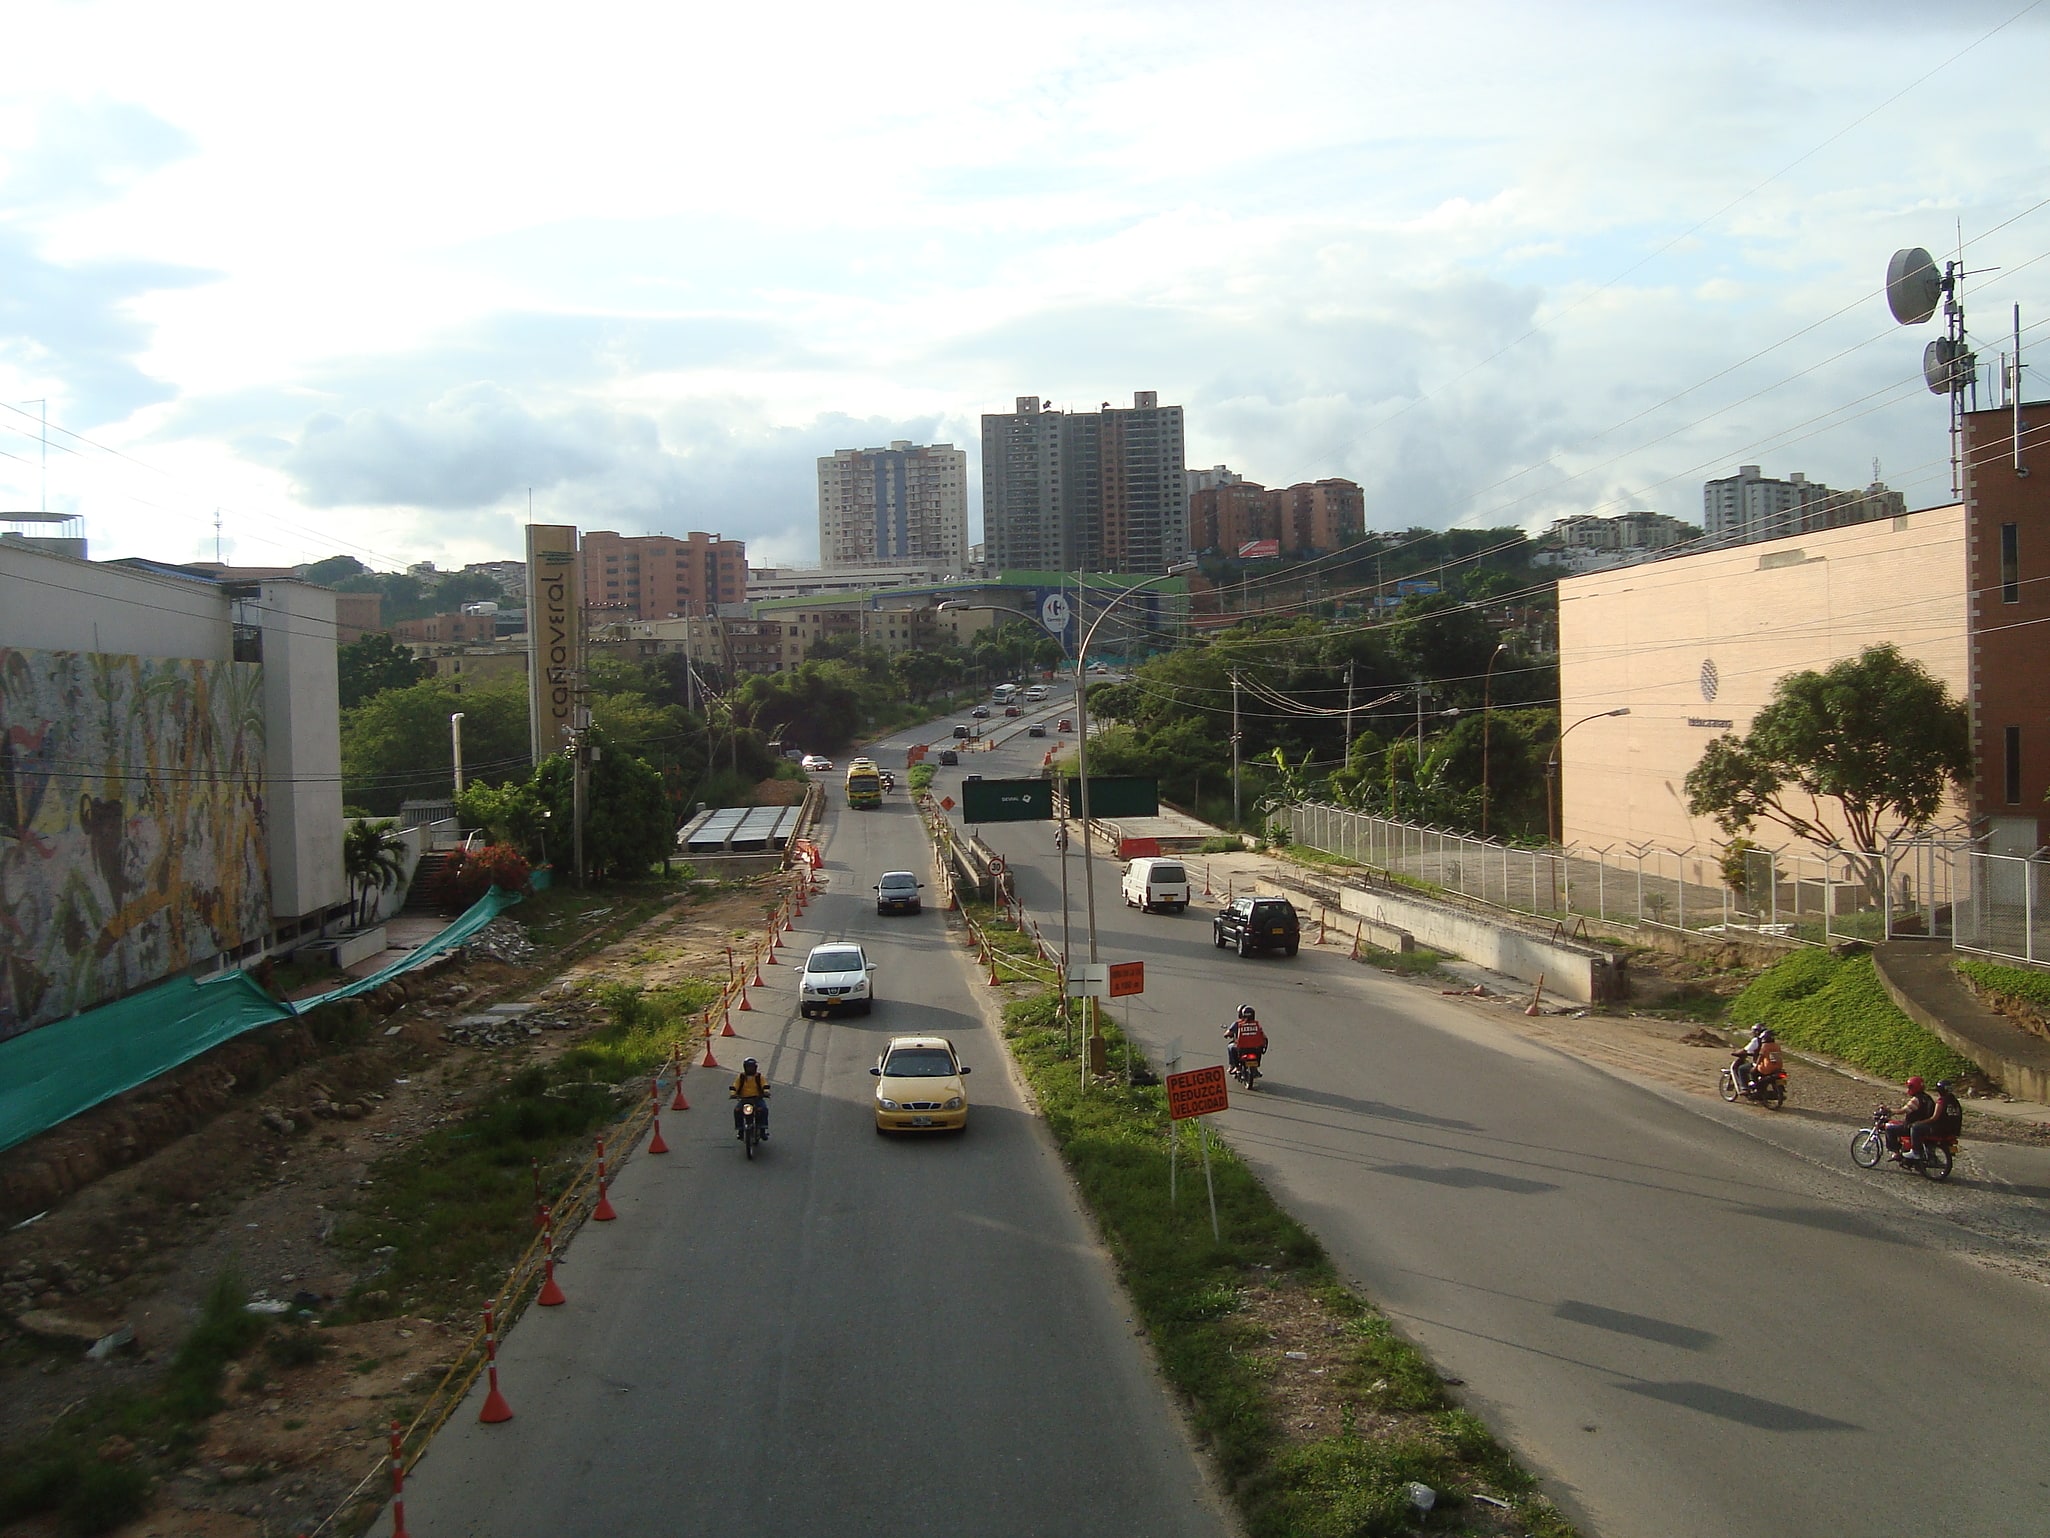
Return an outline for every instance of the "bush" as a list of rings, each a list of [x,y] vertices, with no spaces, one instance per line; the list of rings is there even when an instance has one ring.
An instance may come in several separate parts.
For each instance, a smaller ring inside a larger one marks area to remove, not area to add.
[[[1840,957],[1824,950],[1800,951],[1778,963],[1730,1003],[1729,1019],[1740,1027],[1762,1022],[1772,1027],[1786,1045],[1831,1056],[1898,1081],[1916,1073],[1928,1079],[1953,1078],[1975,1071],[1976,1067],[1898,1009],[1880,985],[1870,954]]]
[[[1218,835],[1206,839],[1199,845],[1198,854],[1218,854],[1230,852],[1244,852],[1244,843],[1236,837]]]
[[[455,904],[467,909],[495,885],[520,894],[530,890],[531,867],[524,855],[510,845],[493,844],[474,851],[458,851],[449,863],[445,877],[446,888]]]
[[[933,764],[921,763],[912,766],[907,773],[908,788],[913,792],[920,792],[930,787],[936,775],[936,768]]]
[[[150,1478],[145,1470],[132,1464],[116,1464],[93,1458],[82,1464],[61,1509],[66,1531],[82,1538],[108,1533],[140,1517],[149,1508]]]
[[[1953,963],[1956,971],[1977,994],[1996,1008],[2006,1008],[2033,1015],[2040,1021],[2050,1018],[2050,974],[2036,969],[1958,957]]]

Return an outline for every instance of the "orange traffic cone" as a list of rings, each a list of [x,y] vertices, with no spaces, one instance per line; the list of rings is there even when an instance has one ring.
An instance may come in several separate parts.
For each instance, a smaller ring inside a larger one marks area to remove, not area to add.
[[[711,1043],[712,1036],[708,1029],[704,1058],[700,1066],[717,1069],[721,1066],[715,1059]]]
[[[746,983],[744,979],[740,991],[740,999],[738,1007],[741,1012],[753,1012],[753,1007],[749,1000]]]
[[[1542,972],[1536,982],[1534,993],[1530,1003],[1524,1012],[1528,1016],[1538,1016],[1542,1013],[1541,1002],[1545,978]]]
[[[555,1260],[553,1249],[552,1215],[543,1210],[547,1220],[544,1226],[544,1280],[536,1299],[538,1306],[548,1307],[561,1306],[568,1301],[555,1278]]]
[[[652,1133],[648,1148],[649,1154],[665,1154],[670,1151],[662,1135],[659,1118],[660,1104],[659,1086],[660,1082],[658,1075],[651,1085],[651,1123]]]
[[[619,1215],[609,1202],[609,1183],[607,1178],[604,1151],[604,1140],[600,1137],[597,1141],[597,1163],[598,1197],[591,1214],[593,1221],[615,1221]]]
[[[513,1412],[499,1389],[495,1358],[495,1314],[491,1304],[485,1306],[485,1338],[488,1390],[486,1400],[480,1412],[479,1422],[490,1424],[501,1423],[513,1419]]]
[[[719,1034],[726,1037],[731,1037],[737,1034],[732,1026],[729,1013],[724,1015],[722,1028]]]
[[[683,1083],[684,1067],[680,1055],[673,1053],[672,1058],[674,1070],[674,1093],[670,1108],[674,1111],[683,1111],[689,1109],[689,1104],[683,1092]]]

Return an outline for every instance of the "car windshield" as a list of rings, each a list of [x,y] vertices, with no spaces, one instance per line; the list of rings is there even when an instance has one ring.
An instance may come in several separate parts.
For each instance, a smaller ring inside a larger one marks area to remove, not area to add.
[[[1294,916],[1291,905],[1284,903],[1264,903],[1256,904],[1252,911],[1255,916],[1263,920],[1278,921]]]
[[[943,1048],[920,1047],[899,1049],[889,1054],[884,1065],[884,1075],[891,1077],[912,1078],[953,1076],[955,1068],[951,1055]]]
[[[881,888],[886,891],[903,890],[915,890],[917,882],[915,877],[907,873],[885,874],[880,883]]]
[[[863,970],[862,953],[856,949],[839,948],[812,952],[807,961],[806,970],[812,973],[839,973]]]

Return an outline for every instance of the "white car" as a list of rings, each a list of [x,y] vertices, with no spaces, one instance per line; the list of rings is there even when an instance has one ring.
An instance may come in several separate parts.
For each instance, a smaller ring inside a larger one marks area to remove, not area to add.
[[[872,1009],[872,974],[876,967],[859,944],[836,942],[814,947],[807,956],[800,984],[800,1014],[808,1018],[815,1013],[826,1015],[845,1010],[867,1015]]]
[[[813,772],[830,771],[834,768],[834,763],[830,758],[814,754],[806,754],[801,761],[801,766],[804,770]]]

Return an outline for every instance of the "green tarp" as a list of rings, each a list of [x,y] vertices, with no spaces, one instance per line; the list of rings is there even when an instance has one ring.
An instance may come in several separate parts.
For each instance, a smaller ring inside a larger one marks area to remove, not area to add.
[[[402,960],[372,976],[295,1005],[280,1004],[239,969],[200,982],[184,977],[0,1042],[0,1150],[7,1149],[105,1101],[134,1088],[247,1031],[369,990],[469,938],[520,897],[495,886],[463,915]]]

